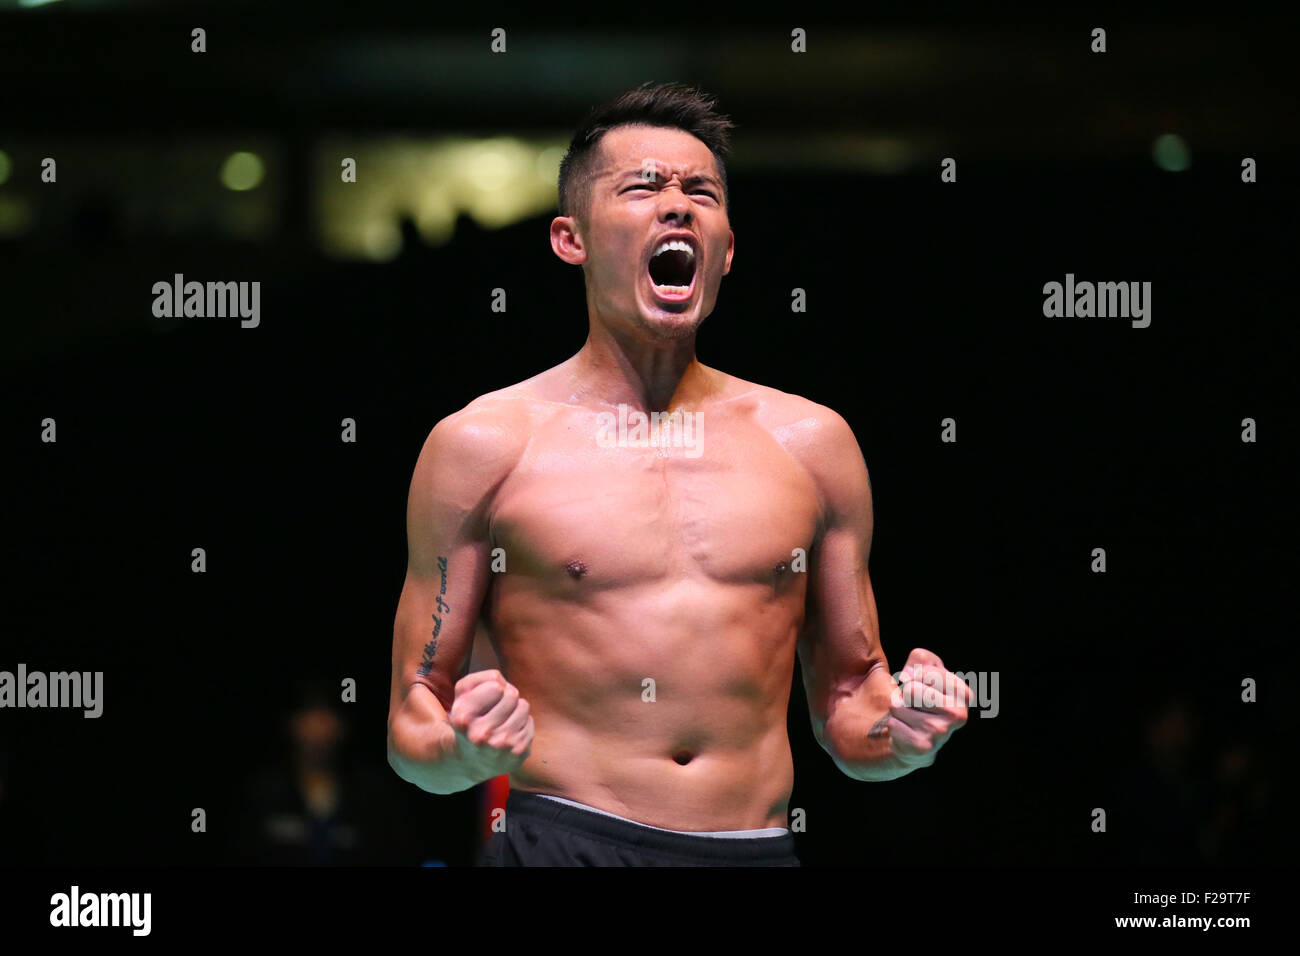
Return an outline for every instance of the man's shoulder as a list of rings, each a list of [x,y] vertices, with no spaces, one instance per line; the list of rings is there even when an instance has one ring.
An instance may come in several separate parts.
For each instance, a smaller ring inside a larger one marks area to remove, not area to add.
[[[430,482],[429,486],[462,497],[472,492],[475,498],[487,493],[507,476],[520,459],[535,428],[537,411],[534,402],[508,388],[478,396],[460,409],[445,416],[432,427],[420,452],[415,471],[416,482]]]
[[[460,446],[467,452],[478,446],[489,452],[505,451],[533,433],[539,417],[551,413],[555,403],[544,400],[538,386],[541,375],[479,395],[460,409],[449,414],[434,425],[430,436]]]
[[[805,470],[813,480],[825,506],[833,512],[869,510],[870,480],[859,442],[847,420],[832,408],[802,396],[751,383],[744,383],[748,388],[741,392],[741,398],[754,404],[755,416],[765,429]]]
[[[789,451],[799,457],[808,454],[858,451],[858,445],[852,429],[843,416],[833,409],[803,396],[782,391],[776,388],[745,381],[732,376],[738,392],[737,399],[751,403],[757,420]]]

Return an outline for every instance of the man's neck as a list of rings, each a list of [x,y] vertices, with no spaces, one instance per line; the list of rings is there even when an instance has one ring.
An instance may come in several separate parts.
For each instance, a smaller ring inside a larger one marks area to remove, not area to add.
[[[622,404],[646,412],[697,409],[708,396],[717,392],[720,386],[717,373],[701,364],[695,357],[695,335],[675,340],[649,341],[615,333],[603,327],[593,326],[583,347],[570,361],[570,382],[575,400],[615,406]]]

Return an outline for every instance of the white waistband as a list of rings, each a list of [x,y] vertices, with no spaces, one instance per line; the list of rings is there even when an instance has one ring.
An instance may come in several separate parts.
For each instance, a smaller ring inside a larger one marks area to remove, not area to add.
[[[786,827],[775,827],[741,830],[709,831],[705,832],[676,830],[652,826],[574,801],[547,794],[533,794],[538,796],[590,812],[604,815],[628,823],[663,832],[692,836],[714,838],[752,838],[782,836],[789,832]]]

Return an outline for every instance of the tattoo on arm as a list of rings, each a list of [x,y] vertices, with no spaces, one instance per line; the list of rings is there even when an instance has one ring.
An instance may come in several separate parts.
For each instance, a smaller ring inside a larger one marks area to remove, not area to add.
[[[427,676],[431,672],[437,648],[437,640],[442,624],[442,619],[440,615],[445,614],[451,610],[450,606],[442,599],[446,592],[447,582],[447,558],[439,555],[437,562],[441,575],[440,591],[436,598],[436,609],[438,613],[432,615],[433,624],[432,639],[424,646],[421,662],[417,670],[418,676]]]

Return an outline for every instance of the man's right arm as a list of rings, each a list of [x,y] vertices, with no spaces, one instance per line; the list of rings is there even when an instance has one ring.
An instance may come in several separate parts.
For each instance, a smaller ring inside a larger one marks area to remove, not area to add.
[[[469,744],[464,734],[459,735],[450,718],[457,690],[466,697],[458,711],[462,728],[471,710],[493,728],[509,715],[513,741],[520,741],[523,721],[511,713],[518,694],[494,671],[468,676],[458,688],[456,678],[466,664],[489,581],[488,509],[491,495],[514,464],[523,445],[501,410],[469,407],[439,422],[429,435],[417,461],[410,488],[407,515],[408,567],[394,623],[387,759],[400,777],[434,794],[460,791],[518,765],[524,756]],[[528,737],[531,741],[532,718],[526,717]]]

